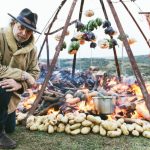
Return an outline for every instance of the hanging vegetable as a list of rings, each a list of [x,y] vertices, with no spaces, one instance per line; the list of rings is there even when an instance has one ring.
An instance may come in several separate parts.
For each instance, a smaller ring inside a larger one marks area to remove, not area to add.
[[[89,31],[94,31],[92,30],[97,29],[98,25],[96,21],[95,20],[92,20],[88,21],[88,22],[86,26],[86,30]]]
[[[125,39],[123,38],[127,38],[130,37],[126,34],[121,35],[121,33],[118,37],[119,40],[122,41]]]
[[[94,11],[92,10],[88,10],[85,12],[85,16],[88,17],[92,17],[94,15]]]
[[[75,26],[77,29],[77,31],[81,31],[81,32],[85,31],[85,25],[78,20],[75,25]]]
[[[98,45],[94,42],[91,42],[90,44],[90,48],[94,48]]]
[[[99,47],[103,49],[105,49],[109,48],[109,40],[107,39],[101,39],[103,40],[99,40],[98,43]]]
[[[89,32],[85,32],[82,37],[82,39],[86,40],[87,41],[91,41],[96,39],[95,34],[93,32],[87,31]]]
[[[114,39],[110,39],[109,42],[109,49],[114,48],[112,47],[118,45],[117,41]]]
[[[74,41],[78,41],[78,39],[74,37],[70,40],[73,42]]]
[[[71,43],[68,49],[68,53],[71,54],[76,54],[80,46],[79,41],[75,41],[71,42]]]
[[[106,28],[107,26],[107,28],[111,26],[111,25],[110,21],[106,20],[103,22],[103,26],[101,27]]]
[[[58,41],[60,40],[61,36],[61,34],[56,34],[55,36],[55,40]]]
[[[115,34],[115,30],[110,26],[105,29],[105,34],[111,35],[111,36]]]
[[[133,44],[137,41],[133,38],[128,38],[128,41],[129,45]]]
[[[84,39],[82,37],[84,33],[80,32],[77,32],[75,36],[74,37],[78,40]]]
[[[61,51],[64,49],[66,49],[67,45],[65,41],[64,41],[62,45]]]
[[[95,21],[99,27],[100,26],[102,25],[102,19],[100,18],[96,18]]]
[[[85,40],[84,39],[80,39],[82,40],[79,40],[80,45],[81,45],[85,44]]]

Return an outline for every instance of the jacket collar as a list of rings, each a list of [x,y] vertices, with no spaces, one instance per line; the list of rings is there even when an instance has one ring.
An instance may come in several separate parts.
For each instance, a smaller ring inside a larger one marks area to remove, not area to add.
[[[11,25],[9,26],[6,28],[5,27],[4,35],[5,33],[6,40],[10,48],[13,53],[13,55],[25,54],[30,52],[34,47],[34,37],[33,39],[28,45],[18,50],[16,42],[14,37],[13,34]]]

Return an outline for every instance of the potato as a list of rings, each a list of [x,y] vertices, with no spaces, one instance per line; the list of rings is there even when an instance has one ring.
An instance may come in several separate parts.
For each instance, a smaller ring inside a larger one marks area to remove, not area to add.
[[[69,120],[73,120],[75,117],[73,113],[68,113],[64,116],[67,116]]]
[[[121,125],[121,129],[123,134],[125,135],[129,135],[129,132],[125,123]]]
[[[76,129],[74,131],[73,129],[70,133],[73,135],[76,135],[80,133],[80,129]]]
[[[80,128],[81,124],[82,123],[77,123],[75,124],[70,126],[70,129],[73,130]]]
[[[69,120],[69,124],[71,125],[75,124],[75,120]]]
[[[30,123],[35,121],[35,116],[31,115],[27,118],[26,124]]]
[[[147,124],[143,125],[143,130],[146,131],[150,131],[150,124]]]
[[[107,133],[105,129],[100,125],[100,135],[105,136]]]
[[[100,131],[100,126],[98,125],[94,125],[92,128],[92,132],[95,133],[99,133]]]
[[[90,132],[91,128],[89,127],[84,127],[81,129],[81,133],[84,134],[88,134]]]
[[[126,124],[126,126],[129,132],[133,131],[135,128],[133,124]]]
[[[133,123],[135,130],[136,130],[141,133],[143,132],[143,127],[142,127],[139,125],[135,123]]]
[[[38,130],[38,128],[39,124],[32,124],[34,125],[30,126],[30,130],[34,131],[37,130]]]
[[[106,121],[102,121],[101,126],[102,124],[102,127],[109,131],[113,131],[117,129],[117,123],[114,121],[108,120],[104,120]]]
[[[19,113],[17,117],[17,120],[20,121],[24,120],[27,116],[27,113]]]
[[[95,122],[94,123],[99,125],[102,121],[100,116],[95,116]]]
[[[69,123],[68,122],[68,117],[67,116],[63,116],[60,121],[65,124]]]
[[[150,131],[144,131],[142,135],[147,138],[150,138]]]
[[[88,115],[87,117],[87,121],[88,120],[94,123],[97,121],[95,117],[92,115]]]
[[[65,99],[72,98],[73,98],[73,95],[68,93],[67,95],[66,93]]]
[[[122,124],[124,123],[124,119],[122,118],[121,118],[116,121],[119,122]]]
[[[43,124],[41,124],[38,126],[38,130],[41,131],[47,131],[48,130],[48,126]]]
[[[85,113],[81,113],[78,115],[86,119],[86,114]]]
[[[84,120],[82,123],[82,126],[88,127],[92,125],[92,122],[88,120]]]
[[[115,131],[108,131],[107,134],[108,137],[116,137],[120,136],[122,132],[121,129],[117,128],[117,130]]]
[[[133,130],[132,133],[132,135],[137,136],[139,136],[139,132],[137,130]]]
[[[58,114],[56,118],[57,120],[58,121],[62,121],[60,120],[64,117],[63,116],[62,114]],[[53,119],[54,121],[54,118]]]
[[[65,130],[65,125],[63,123],[60,123],[59,125],[58,123],[57,132],[64,132]]]
[[[86,119],[84,117],[80,116],[76,117],[75,116],[74,120],[76,123],[80,123],[84,121]]]
[[[48,128],[48,133],[54,133],[54,127],[51,125],[49,125]]]
[[[70,125],[68,123],[65,128],[65,132],[69,134],[70,134],[71,130],[70,129]]]

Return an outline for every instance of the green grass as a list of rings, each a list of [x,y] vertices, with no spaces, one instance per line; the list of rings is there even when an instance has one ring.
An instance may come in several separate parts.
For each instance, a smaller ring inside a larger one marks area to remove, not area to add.
[[[87,135],[83,135],[79,134],[74,136],[63,133],[57,133],[49,134],[45,132],[34,131],[30,131],[25,128],[24,126],[20,125],[19,126],[18,125],[14,134],[10,135],[13,139],[17,141],[17,146],[16,150],[150,150],[150,139],[145,138],[141,136],[137,137],[129,136],[123,136],[123,135],[117,138],[113,138],[103,137],[97,134],[93,134],[91,133]]]

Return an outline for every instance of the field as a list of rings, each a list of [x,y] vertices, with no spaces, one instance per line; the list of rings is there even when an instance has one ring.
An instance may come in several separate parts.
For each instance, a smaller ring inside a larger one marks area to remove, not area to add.
[[[141,136],[137,137],[129,136],[121,136],[117,138],[113,138],[103,137],[98,134],[93,134],[91,133],[87,135],[83,135],[79,134],[74,136],[63,133],[57,133],[49,134],[45,132],[33,131],[33,132],[28,130],[23,126],[22,125],[18,125],[14,134],[10,135],[13,139],[17,141],[17,146],[16,150],[150,150],[150,140]]]

